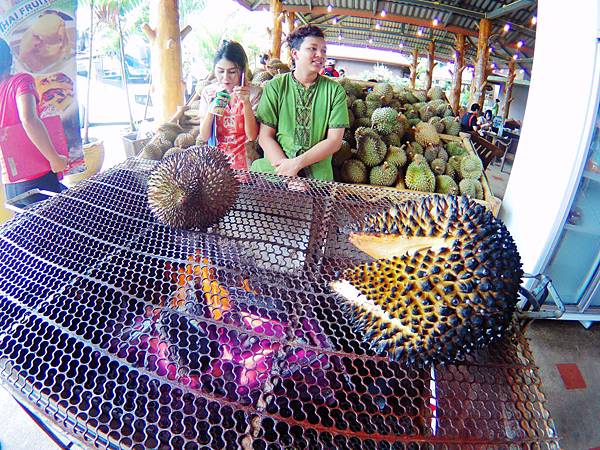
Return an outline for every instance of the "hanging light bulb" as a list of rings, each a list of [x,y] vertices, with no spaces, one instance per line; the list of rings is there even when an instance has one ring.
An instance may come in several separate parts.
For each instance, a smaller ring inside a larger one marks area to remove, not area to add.
[[[509,31],[510,31],[511,27],[512,26],[508,23],[506,23],[503,28],[503,30],[505,33]]]
[[[438,18],[434,18],[432,22],[433,26],[437,26],[439,23],[439,22]]]
[[[496,69],[496,64],[494,63],[493,62],[490,66],[490,67],[492,70]]]
[[[493,49],[492,47],[489,47],[488,50],[489,53],[492,53]]]
[[[337,24],[337,19],[335,16],[332,20],[332,24],[335,25]]]
[[[531,21],[531,25],[535,26],[537,23],[537,18],[534,14],[534,16],[532,16]]]
[[[333,8],[333,7],[330,3],[327,7],[327,11],[330,13],[332,12]]]
[[[421,28],[419,28],[417,32],[417,36],[422,36],[423,34],[423,32]]]
[[[404,45],[401,41],[399,44],[399,48],[403,48],[404,46]]]
[[[519,54],[514,54],[513,57],[514,60],[517,60],[519,56],[517,55]]]
[[[384,9],[383,9],[380,14],[382,16],[380,17],[385,17],[387,15],[387,11]]]
[[[372,44],[373,42],[373,38],[369,38],[369,44]]]
[[[520,69],[519,72],[520,74],[524,74],[526,72],[522,69]]]
[[[380,22],[376,22],[375,27],[376,30],[380,30],[381,29],[381,25]]]
[[[519,49],[523,47],[524,43],[521,39],[520,41],[518,41],[516,45]]]
[[[341,41],[342,39],[342,34],[340,34],[342,33],[338,34],[338,41]]]

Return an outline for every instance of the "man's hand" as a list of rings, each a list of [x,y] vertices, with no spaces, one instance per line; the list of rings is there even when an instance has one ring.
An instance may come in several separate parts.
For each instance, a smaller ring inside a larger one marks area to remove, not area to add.
[[[275,173],[278,175],[289,176],[297,176],[298,172],[303,168],[299,163],[297,158],[288,159],[284,158],[278,161],[277,161],[272,164],[275,169]]]
[[[57,173],[58,173],[62,172],[66,170],[68,166],[68,160],[65,156],[61,155],[56,155],[56,157],[49,161],[50,163],[51,168],[52,172]]]
[[[237,86],[233,88],[233,95],[240,99],[241,102],[245,105],[249,104],[250,100],[250,90],[249,86]]]

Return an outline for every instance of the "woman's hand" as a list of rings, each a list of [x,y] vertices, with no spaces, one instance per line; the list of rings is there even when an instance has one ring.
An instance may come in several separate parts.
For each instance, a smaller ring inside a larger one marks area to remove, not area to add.
[[[278,175],[289,176],[297,176],[298,172],[303,168],[299,162],[298,158],[294,158],[290,159],[284,158],[272,164],[275,169],[275,173]]]
[[[250,102],[250,90],[249,86],[237,86],[233,88],[232,94],[239,98],[241,102],[245,105],[249,104]]]
[[[55,155],[57,156],[49,160],[52,172],[57,173],[63,172],[67,169],[68,165],[68,158],[62,155]]]

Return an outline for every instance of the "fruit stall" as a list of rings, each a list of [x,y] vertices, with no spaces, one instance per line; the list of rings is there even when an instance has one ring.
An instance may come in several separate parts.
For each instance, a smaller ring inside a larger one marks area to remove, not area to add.
[[[429,75],[425,90],[412,84],[400,89],[384,82],[369,85],[344,78],[351,124],[333,161],[336,182],[302,179],[232,170],[222,154],[199,140],[192,103],[185,107],[176,86],[182,65],[175,64],[182,32],[177,23],[177,2],[158,1],[162,24],[145,29],[162,61],[155,66],[161,123],[139,155],[23,212],[0,229],[0,383],[33,412],[85,447],[143,449],[393,448],[398,449],[468,448],[560,448],[523,327],[533,300],[520,286],[524,274],[517,246],[504,224],[495,217],[493,199],[481,162],[468,137],[459,134],[457,95],[446,96]],[[396,2],[367,2],[369,8],[353,9],[348,1],[294,6],[271,0],[274,22],[273,57],[280,56],[282,19],[312,20],[336,11],[366,20],[377,14],[395,24],[430,27],[435,32],[479,39],[470,51],[476,62],[471,102],[480,101],[488,72],[489,38],[510,17],[530,16],[536,4],[526,2],[485,12],[438,4],[447,16],[441,28]],[[425,43],[433,70],[436,46]],[[458,73],[462,73],[465,54],[457,50]],[[423,12],[431,11],[431,2],[415,2]],[[446,36],[436,47],[450,54]],[[533,38],[518,47],[527,52]]]

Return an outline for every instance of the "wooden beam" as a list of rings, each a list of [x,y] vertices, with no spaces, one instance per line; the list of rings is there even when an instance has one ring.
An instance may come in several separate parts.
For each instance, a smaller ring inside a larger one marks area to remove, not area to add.
[[[425,89],[427,92],[431,88],[433,79],[433,71],[436,64],[435,59],[435,43],[433,40],[429,42],[428,49],[428,54],[427,67],[425,79]]]
[[[485,18],[490,19],[494,19],[526,7],[534,3],[534,0],[516,0],[516,1],[500,7],[492,11],[485,14]]]
[[[416,83],[417,72],[418,60],[418,56],[419,54],[418,49],[414,48],[412,52],[412,62],[410,66],[410,85],[414,90]]]
[[[509,62],[508,75],[507,80],[505,84],[505,91],[504,96],[501,107],[502,112],[502,116],[505,120],[508,119],[510,107],[510,105],[513,100],[512,92],[515,78],[516,76],[516,63],[514,59]]]
[[[388,13],[384,20],[397,23],[404,23],[426,28],[432,28],[432,24],[430,20],[421,19]],[[375,18],[371,11],[346,8],[335,8],[335,15],[345,15],[353,17],[357,17],[373,19]],[[311,9],[305,6],[291,5],[286,5],[286,9],[289,11],[314,14],[332,14],[328,12],[326,7],[314,7]],[[471,29],[453,26],[446,26],[438,25],[435,29],[446,30],[453,33],[463,34],[467,36],[478,36],[477,32]]]
[[[151,42],[152,60],[153,98],[156,123],[159,125],[169,120],[177,110],[177,107],[183,105],[184,99],[184,85],[182,73],[181,40],[181,31],[179,27],[179,15],[178,0],[160,0],[150,3],[154,9],[153,14],[156,19],[156,27],[152,28],[149,24],[143,24],[142,29]]]
[[[466,66],[464,63],[464,57],[466,44],[464,35],[456,35],[455,61],[454,65],[454,69],[452,73],[452,82],[449,101],[452,109],[455,114],[458,115],[460,104],[460,99],[462,84],[462,74]]]
[[[477,51],[477,60],[475,66],[475,71],[471,86],[468,107],[477,102],[482,107],[485,93],[485,88],[489,71],[488,61],[489,57],[488,44],[488,39],[490,35],[491,27],[491,23],[489,19],[481,19],[479,26],[479,31]]]
[[[273,19],[272,40],[271,57],[279,59],[281,55],[282,22],[284,17],[282,9],[282,4],[281,0],[270,0],[270,8],[272,15]]]
[[[288,36],[294,31],[295,27],[296,14],[297,13],[288,11],[286,12],[287,16],[288,32]],[[292,56],[291,51],[291,47],[288,46],[287,51],[287,63],[290,68],[293,66]]]

